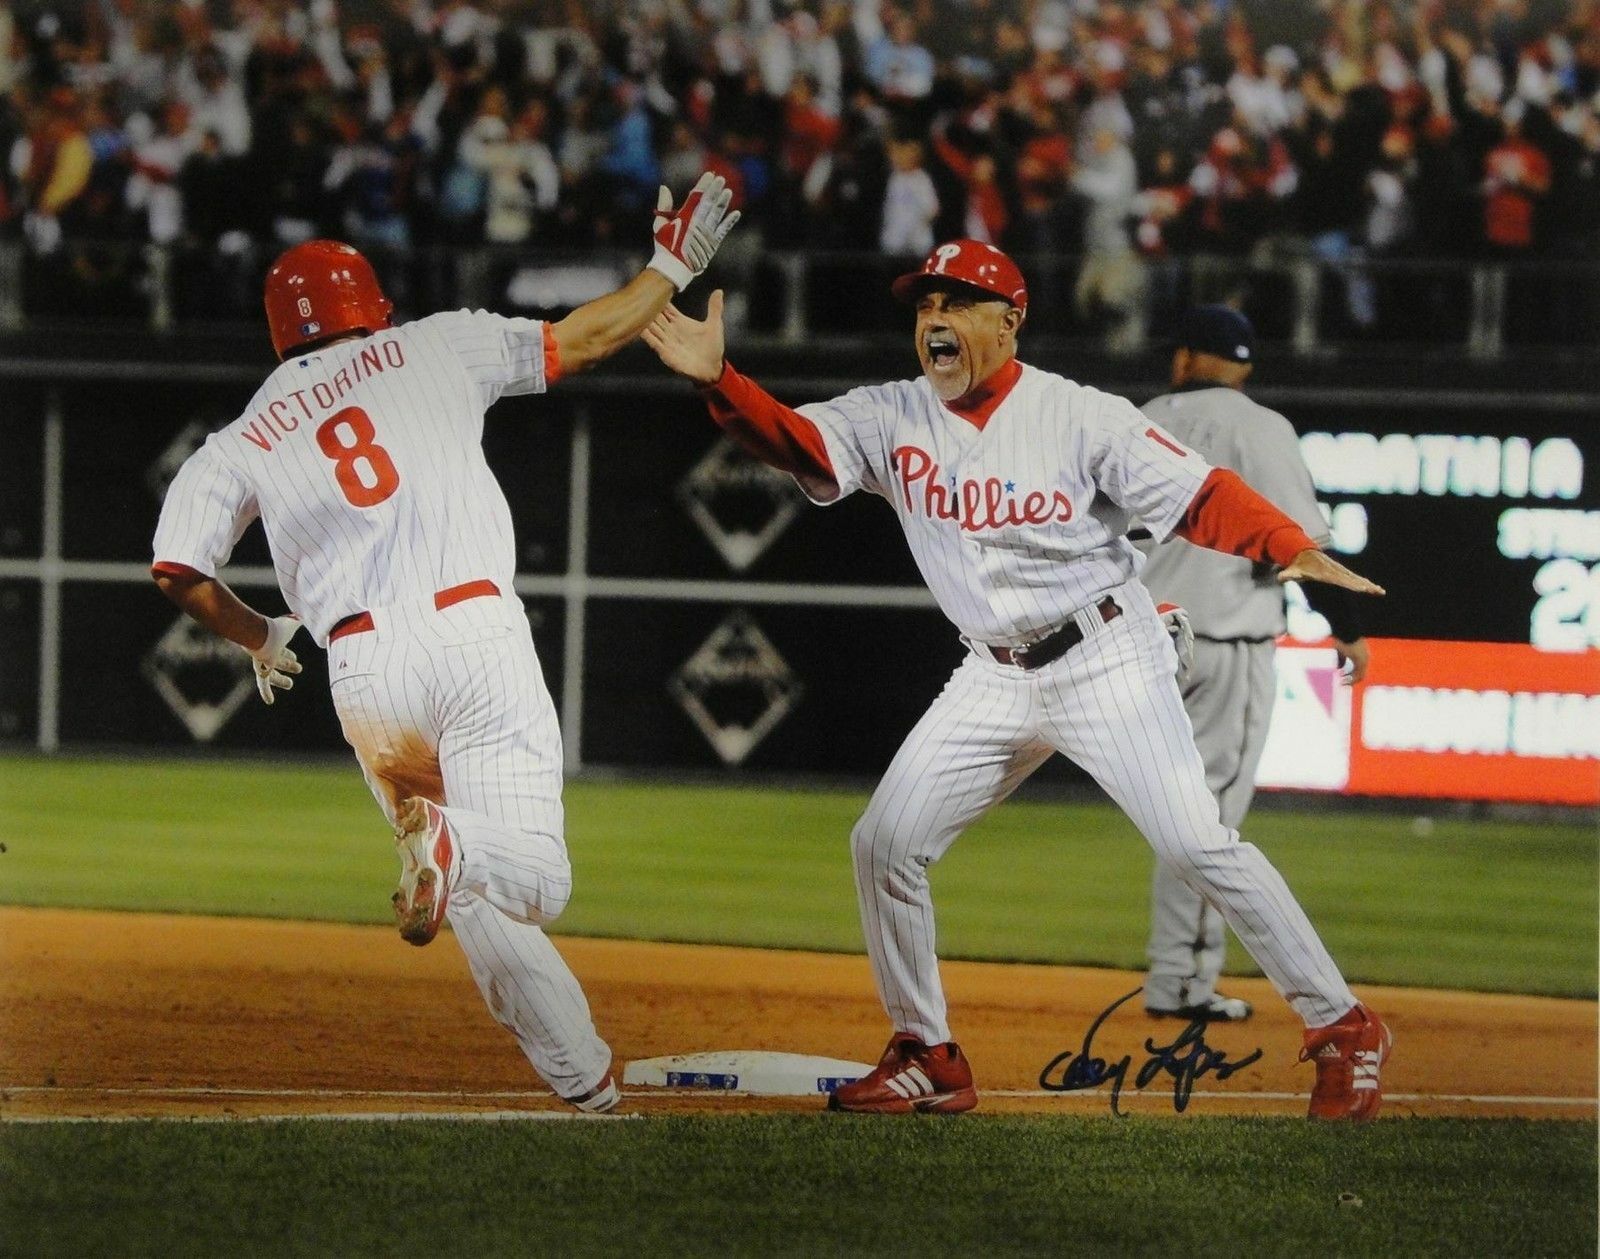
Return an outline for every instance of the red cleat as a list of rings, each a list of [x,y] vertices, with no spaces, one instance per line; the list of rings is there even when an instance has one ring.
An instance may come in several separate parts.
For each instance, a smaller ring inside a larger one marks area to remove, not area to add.
[[[1315,1063],[1316,1079],[1311,1096],[1308,1118],[1319,1120],[1363,1122],[1376,1118],[1381,1104],[1380,1069],[1392,1050],[1394,1036],[1386,1024],[1369,1007],[1359,1003],[1335,1024],[1305,1031],[1300,1060]]]
[[[947,1114],[972,1110],[978,1102],[970,1065],[956,1043],[952,1042],[929,1047],[913,1036],[898,1033],[892,1037],[877,1067],[862,1079],[840,1087],[829,1095],[829,1110],[857,1113],[901,1114],[918,1112]]]
[[[401,937],[413,945],[424,946],[434,939],[445,916],[447,902],[457,876],[459,862],[455,841],[444,816],[435,804],[418,796],[403,800],[396,810],[395,841],[402,864],[401,880],[392,900]]]

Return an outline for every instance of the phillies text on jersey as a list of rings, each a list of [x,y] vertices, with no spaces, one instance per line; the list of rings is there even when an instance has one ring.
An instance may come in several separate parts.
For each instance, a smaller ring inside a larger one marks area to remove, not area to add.
[[[894,507],[919,569],[942,609],[966,638],[995,645],[1019,645],[1045,634],[1138,573],[1140,557],[1124,536],[1134,515],[1161,538],[1177,525],[1212,467],[1160,429],[1124,399],[1023,364],[1020,376],[981,429],[944,405],[924,378],[856,389],[830,401],[796,408],[822,433],[835,476],[832,485],[801,478],[802,488],[818,503],[830,502],[861,488],[880,494]]]

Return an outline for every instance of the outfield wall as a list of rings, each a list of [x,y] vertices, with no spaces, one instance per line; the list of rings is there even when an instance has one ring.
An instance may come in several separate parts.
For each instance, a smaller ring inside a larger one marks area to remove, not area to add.
[[[692,393],[660,377],[604,374],[573,380],[543,399],[506,399],[491,413],[485,448],[510,500],[519,546],[519,586],[562,717],[569,765],[875,774],[939,688],[963,650],[920,583],[888,511],[865,495],[824,511],[808,507],[784,478],[746,460],[716,434]],[[1405,652],[1404,678],[1382,694],[1382,722],[1330,697],[1318,714],[1302,660],[1287,675],[1267,785],[1361,793],[1600,803],[1591,697],[1600,692],[1600,533],[1595,395],[1276,387],[1267,399],[1296,421],[1342,554],[1392,592],[1369,610],[1372,635],[1444,645]],[[188,626],[148,583],[149,543],[162,493],[183,457],[249,400],[263,363],[11,362],[0,374],[0,654],[0,740],[44,749],[107,742],[165,747],[332,749],[342,745],[314,650],[301,693],[269,710],[255,702],[243,655]],[[249,530],[225,576],[249,598],[281,607],[259,529]],[[852,381],[782,380],[785,399],[826,396]],[[1296,601],[1290,633],[1314,641],[1327,627]],[[1516,689],[1496,684],[1494,661],[1515,657]],[[1483,748],[1451,739],[1466,713]],[[1462,681],[1460,652],[1477,650],[1471,679]]]

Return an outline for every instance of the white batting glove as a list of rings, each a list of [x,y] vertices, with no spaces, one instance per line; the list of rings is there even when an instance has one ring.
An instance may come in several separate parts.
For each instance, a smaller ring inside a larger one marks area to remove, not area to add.
[[[1179,661],[1177,676],[1181,681],[1193,665],[1195,637],[1190,619],[1185,609],[1175,604],[1163,603],[1157,607],[1163,626],[1170,636]]]
[[[665,185],[660,187],[653,226],[656,245],[649,267],[666,277],[680,293],[692,280],[706,269],[723,240],[741,216],[739,212],[728,212],[732,194],[720,176],[707,172],[702,175],[681,206],[674,211],[671,193]]]
[[[267,639],[260,648],[253,650],[245,649],[252,659],[257,688],[262,700],[268,705],[273,705],[275,689],[290,690],[293,686],[293,675],[301,674],[303,666],[298,663],[296,653],[286,645],[301,628],[300,620],[292,615],[267,618]]]

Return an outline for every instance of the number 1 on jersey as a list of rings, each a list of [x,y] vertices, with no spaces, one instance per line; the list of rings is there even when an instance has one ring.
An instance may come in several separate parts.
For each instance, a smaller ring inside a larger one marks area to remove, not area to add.
[[[356,508],[367,508],[382,503],[395,492],[400,482],[398,471],[385,448],[375,443],[376,432],[371,419],[362,408],[351,406],[336,412],[316,430],[316,440],[323,453],[334,462],[336,479],[347,500]],[[354,440],[346,444],[341,425]]]

